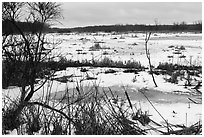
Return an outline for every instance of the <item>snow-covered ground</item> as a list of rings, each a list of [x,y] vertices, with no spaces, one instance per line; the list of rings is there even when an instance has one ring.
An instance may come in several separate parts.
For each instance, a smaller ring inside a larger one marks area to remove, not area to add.
[[[185,87],[184,84],[186,80],[185,79],[181,80],[181,78],[178,83],[178,84],[171,83],[166,81],[165,79],[171,77],[168,75],[154,75],[156,83],[157,83],[158,87],[155,87],[155,86],[152,80],[152,76],[146,71],[142,71],[137,74],[131,73],[126,73],[122,72],[126,69],[116,68],[95,68],[85,67],[89,70],[86,72],[80,72],[81,68],[67,68],[67,70],[65,70],[59,71],[55,73],[55,79],[65,76],[69,76],[71,77],[67,79],[67,82],[63,83],[57,80],[49,81],[38,91],[34,94],[34,98],[37,99],[37,98],[43,96],[41,95],[49,86],[49,89],[52,93],[61,91],[65,91],[67,89],[71,89],[76,87],[79,83],[83,86],[88,86],[99,85],[99,87],[107,87],[116,86],[123,87],[121,86],[127,87],[131,87],[136,90],[139,89],[144,88],[156,90],[164,92],[186,94],[193,95],[193,91],[191,88],[193,87]],[[7,95],[11,97],[11,98],[15,98],[20,92],[21,89],[18,87],[10,87],[7,89],[3,89],[3,95]],[[112,69],[118,72],[114,73],[110,73],[106,74],[104,72],[111,69]],[[194,76],[193,78],[201,81],[203,79],[202,78]],[[90,77],[96,78],[92,80],[87,80],[86,79]],[[36,87],[38,87],[38,84],[36,84]]]
[[[62,35],[52,34],[56,39],[61,40],[61,44],[57,46],[57,50],[53,52],[53,54],[60,53],[68,59],[79,60],[87,59],[90,60],[93,58],[96,59],[100,59],[105,56],[110,58],[114,60],[131,60],[140,61],[142,65],[148,66],[148,64],[145,53],[145,48],[144,44],[145,34],[143,33],[133,33],[121,34],[101,33],[83,33],[81,34],[66,34]],[[190,57],[192,64],[198,65],[202,65],[201,64],[202,34],[186,33],[156,33],[151,35],[148,45],[151,55],[152,65],[156,66],[161,62],[170,62],[177,63],[185,65],[189,65]],[[173,54],[175,48],[169,48],[169,46],[179,47],[184,46],[186,50],[182,51],[182,55],[187,57],[180,59],[178,55]],[[90,47],[94,46],[94,42],[104,42],[99,44],[103,49],[96,51],[90,51]],[[173,60],[172,62],[172,58],[168,58],[167,56],[174,56]],[[102,55],[105,51],[109,55]],[[77,51],[81,49],[83,51]],[[79,52],[83,53],[85,54],[80,54]]]
[[[124,88],[127,90],[133,103],[136,103],[136,107],[140,104],[141,109],[144,111],[148,111],[151,116],[151,118],[160,123],[164,121],[153,108],[150,104],[138,90],[144,88],[148,91],[145,93],[155,106],[158,110],[165,118],[168,122],[176,124],[185,124],[189,125],[197,122],[202,119],[202,104],[195,104],[191,102],[188,98],[190,98],[198,100],[199,96],[195,96],[193,91],[180,85],[167,82],[163,79],[167,76],[155,75],[155,79],[159,87],[155,87],[150,74],[144,71],[137,73],[139,74],[129,73],[123,73],[122,70],[124,69],[114,69],[119,72],[112,74],[107,74],[103,73],[110,68],[95,68],[89,69],[88,73],[80,72],[80,68],[67,68],[67,70],[57,72],[57,77],[68,76],[72,74],[79,77],[71,77],[72,82],[62,83],[55,80],[45,84],[45,86],[35,93],[33,99],[41,98],[44,92],[42,91],[46,91],[47,87],[51,86],[51,92],[54,97],[53,99],[58,99],[64,96],[67,87],[70,91],[77,86],[77,82],[84,86],[89,86],[98,85],[102,88],[109,87],[114,91],[120,95],[124,97]],[[20,91],[20,88],[12,87],[14,88],[3,90],[3,95],[8,95],[12,98],[15,98]],[[85,79],[87,76],[87,74],[92,77],[98,78],[94,80],[84,80],[80,82],[81,79]],[[133,79],[137,79],[134,82]],[[187,116],[187,121],[185,120]],[[172,112],[176,112],[176,114]],[[201,102],[201,100],[198,101]]]
[[[143,111],[148,111],[151,116],[151,118],[160,123],[164,122],[163,120],[144,97],[137,91],[143,88],[147,90],[147,95],[157,109],[169,123],[179,124],[183,124],[188,126],[202,120],[202,104],[193,104],[188,98],[196,99],[202,95],[197,96],[195,91],[190,87],[185,88],[184,84],[185,80],[179,79],[178,84],[169,83],[165,79],[171,77],[167,75],[155,75],[155,80],[158,86],[159,87],[155,87],[151,76],[148,72],[148,70],[142,71],[137,74],[131,73],[123,73],[124,69],[118,68],[98,68],[86,67],[88,71],[84,72],[79,71],[82,68],[68,68],[64,70],[56,72],[55,80],[49,81],[39,90],[35,93],[33,99],[37,99],[43,96],[43,91],[50,90],[51,93],[62,94],[67,89],[71,90],[76,87],[79,83],[84,86],[88,86],[97,85],[102,88],[111,87],[120,94],[124,93],[123,87],[125,87],[130,95],[133,102],[139,108],[140,106]],[[96,60],[106,56],[114,60],[129,60],[140,61],[143,66],[148,66],[148,60],[146,59],[144,43],[145,34],[141,33],[114,34],[106,33],[82,33],[80,34],[48,34],[54,36],[54,38],[63,41],[58,47],[57,50],[53,51],[53,55],[59,53],[68,59],[79,60],[87,59],[90,60],[94,57]],[[190,65],[190,61],[194,65],[202,65],[202,50],[202,34],[186,33],[159,33],[152,35],[148,44],[151,56],[152,65],[156,66],[161,62],[172,62],[176,64]],[[20,87],[10,87],[7,89],[2,89],[2,93],[3,97],[7,96],[13,99],[20,95]],[[173,53],[177,48],[182,46],[186,49],[181,52],[187,57],[180,59],[178,55],[173,55]],[[97,51],[91,51],[89,47],[93,46],[95,41],[100,42],[100,46],[104,48]],[[64,76],[70,76],[65,84],[56,80],[56,79]],[[105,74],[104,72],[111,69],[117,71],[114,73]],[[194,76],[193,78],[202,82],[202,78]],[[101,55],[106,51],[109,55]],[[86,79],[91,77],[96,79],[91,80]],[[85,54],[79,54],[79,52],[83,52]],[[173,56],[173,58],[168,58],[168,56]]]

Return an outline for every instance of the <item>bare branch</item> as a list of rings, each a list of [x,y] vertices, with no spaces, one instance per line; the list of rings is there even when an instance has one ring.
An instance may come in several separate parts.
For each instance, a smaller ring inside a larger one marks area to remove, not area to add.
[[[153,74],[151,62],[150,54],[147,44],[148,46],[148,42],[150,38],[151,34],[151,32],[147,33],[146,31],[145,44],[145,48],[147,59],[148,59],[150,72],[152,76],[153,81],[155,85],[156,88],[157,86],[154,76],[153,75]]]
[[[49,109],[59,113],[63,115],[66,119],[70,120],[74,125],[75,123],[75,121],[71,118],[67,116],[64,112],[54,108],[44,103],[36,102],[29,102],[28,105],[40,105],[41,106]]]

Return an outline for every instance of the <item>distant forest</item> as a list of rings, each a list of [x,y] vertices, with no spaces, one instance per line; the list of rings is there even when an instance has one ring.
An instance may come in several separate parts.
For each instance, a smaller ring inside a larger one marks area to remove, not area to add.
[[[46,32],[48,32],[50,28],[49,27],[47,24],[43,24],[39,22],[15,22],[15,24],[14,24],[9,20],[4,20],[6,21],[2,21],[2,33],[3,35],[14,34],[19,34],[19,32],[18,28],[20,28],[23,32],[32,33],[39,32],[37,31],[41,30],[41,27],[44,27],[43,31],[44,30]]]
[[[191,31],[202,32],[202,23],[194,24],[178,24],[176,23],[172,25],[110,25],[92,26],[83,27],[69,28],[52,28],[50,32],[57,32],[61,33],[66,32],[101,32],[99,31],[106,32],[114,32],[112,31],[119,32],[137,31],[172,31]]]
[[[44,31],[48,33],[61,33],[80,32],[122,32],[141,31],[156,31],[160,32],[177,31],[191,31],[202,32],[202,23],[200,22],[192,24],[186,24],[185,22],[179,23],[175,23],[171,25],[128,25],[130,24],[124,25],[111,25],[91,26],[84,27],[68,28],[51,28],[47,25],[46,24],[42,24],[38,22],[30,23],[32,22],[17,22],[16,25],[23,29],[24,32],[27,32],[34,33],[39,30],[40,27],[44,27]],[[14,25],[9,21],[3,21],[2,24],[2,31],[3,35],[6,34],[17,34],[19,33],[17,27]]]

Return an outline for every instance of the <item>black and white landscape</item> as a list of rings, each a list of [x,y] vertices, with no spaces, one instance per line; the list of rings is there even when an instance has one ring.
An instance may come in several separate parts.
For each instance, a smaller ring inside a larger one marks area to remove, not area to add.
[[[188,3],[184,2],[174,3],[148,2],[116,3],[73,3],[17,2],[2,2],[2,134],[19,135],[79,135],[172,135],[202,135],[202,129],[202,8],[202,3]]]

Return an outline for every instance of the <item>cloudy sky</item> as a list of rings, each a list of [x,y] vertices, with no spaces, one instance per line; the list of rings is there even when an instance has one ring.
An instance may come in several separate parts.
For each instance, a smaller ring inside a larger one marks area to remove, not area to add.
[[[59,21],[63,24],[61,25],[57,23],[57,27],[76,27],[83,26],[98,25],[121,24],[155,24],[156,19],[159,24],[173,24],[173,22],[180,22],[184,21],[188,23],[192,23],[194,21],[198,20],[202,20],[202,2],[188,2],[190,3],[184,2],[167,2],[163,3],[159,2],[143,2],[145,3],[139,2],[95,2],[97,3],[91,2],[66,2],[62,4],[62,12],[64,19]]]

